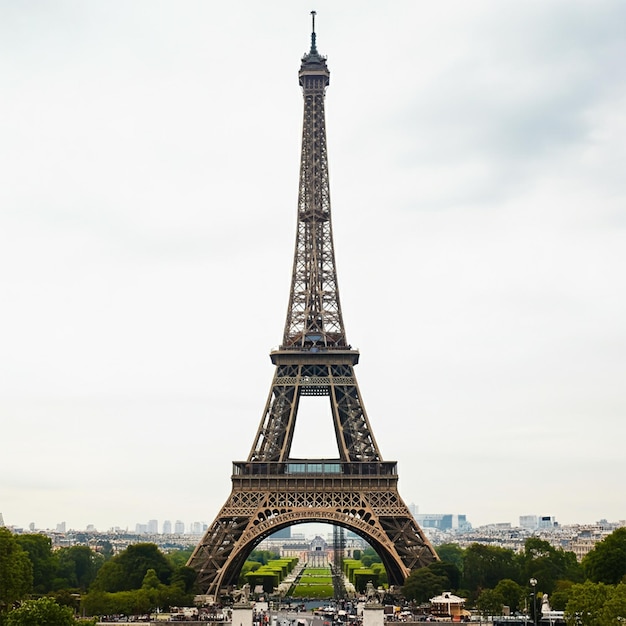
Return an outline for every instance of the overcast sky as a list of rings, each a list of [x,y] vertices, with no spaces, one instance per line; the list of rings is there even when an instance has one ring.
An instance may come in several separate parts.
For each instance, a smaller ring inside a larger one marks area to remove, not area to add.
[[[317,10],[317,43],[332,73],[326,101],[333,221],[340,290],[348,340],[362,352],[356,372],[373,431],[385,460],[398,460],[401,496],[424,513],[463,513],[471,523],[512,522],[527,514],[553,515],[561,523],[626,520],[626,64],[626,4],[622,0],[318,1],[229,2],[136,0],[0,1],[0,510],[8,526],[128,527],[150,519],[212,522],[230,492],[231,461],[248,457],[274,373],[268,354],[281,340],[288,299],[295,232],[302,108],[297,76],[301,58],[310,46],[310,9]],[[316,403],[301,409],[293,456],[336,456],[329,408]]]

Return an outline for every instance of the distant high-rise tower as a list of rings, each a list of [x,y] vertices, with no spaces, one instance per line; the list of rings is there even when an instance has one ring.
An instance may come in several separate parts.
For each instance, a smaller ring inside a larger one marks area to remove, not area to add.
[[[174,530],[175,534],[179,534],[180,535],[184,534],[185,527],[184,523],[180,520],[177,520],[175,523]]]
[[[303,57],[298,77],[304,100],[304,110],[295,250],[290,294],[282,344],[269,355],[276,370],[260,424],[247,460],[233,463],[232,492],[187,563],[198,571],[198,585],[205,594],[216,596],[236,584],[245,559],[259,542],[286,527],[306,522],[330,523],[358,533],[377,551],[385,567],[389,584],[401,586],[412,570],[433,563],[438,557],[398,492],[397,463],[383,460],[370,426],[354,371],[360,353],[347,342],[340,303],[333,242],[325,116],[325,93],[330,77],[325,58],[317,52],[314,20],[310,52]],[[339,458],[293,458],[291,449],[299,406],[312,397],[328,397]],[[245,381],[246,361],[240,363],[236,379]]]
[[[172,532],[172,524],[170,520],[166,520],[163,522],[162,533],[165,534],[171,534]]]
[[[148,534],[158,534],[158,520],[149,520],[147,526],[147,530]]]
[[[538,515],[523,515],[519,517],[519,527],[531,530],[536,530],[538,527]]]
[[[0,511],[0,527],[4,527],[5,525],[2,513]]]

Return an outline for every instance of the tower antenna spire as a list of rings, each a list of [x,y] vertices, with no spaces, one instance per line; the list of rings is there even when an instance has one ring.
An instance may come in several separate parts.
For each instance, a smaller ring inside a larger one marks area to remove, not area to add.
[[[311,49],[310,53],[313,54],[317,54],[316,43],[315,20],[316,12],[314,9],[312,12],[311,10],[312,22],[311,45]]]

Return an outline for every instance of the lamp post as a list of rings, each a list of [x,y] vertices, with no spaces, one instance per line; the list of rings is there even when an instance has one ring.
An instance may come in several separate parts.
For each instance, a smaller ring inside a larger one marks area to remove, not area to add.
[[[533,598],[533,622],[534,626],[537,626],[537,619],[536,596],[536,591],[537,579],[532,577],[529,581],[530,584],[533,592],[532,594]]]

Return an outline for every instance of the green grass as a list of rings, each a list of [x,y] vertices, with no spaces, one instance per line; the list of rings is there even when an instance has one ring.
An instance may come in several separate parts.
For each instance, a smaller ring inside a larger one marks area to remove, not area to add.
[[[311,598],[321,599],[333,597],[334,593],[333,586],[325,584],[323,585],[319,584],[305,585],[299,584],[293,592],[292,597]]]
[[[329,567],[319,568],[313,568],[311,567],[304,570],[298,584],[292,593],[292,597],[305,597],[318,599],[331,598],[334,594],[331,572]]]

